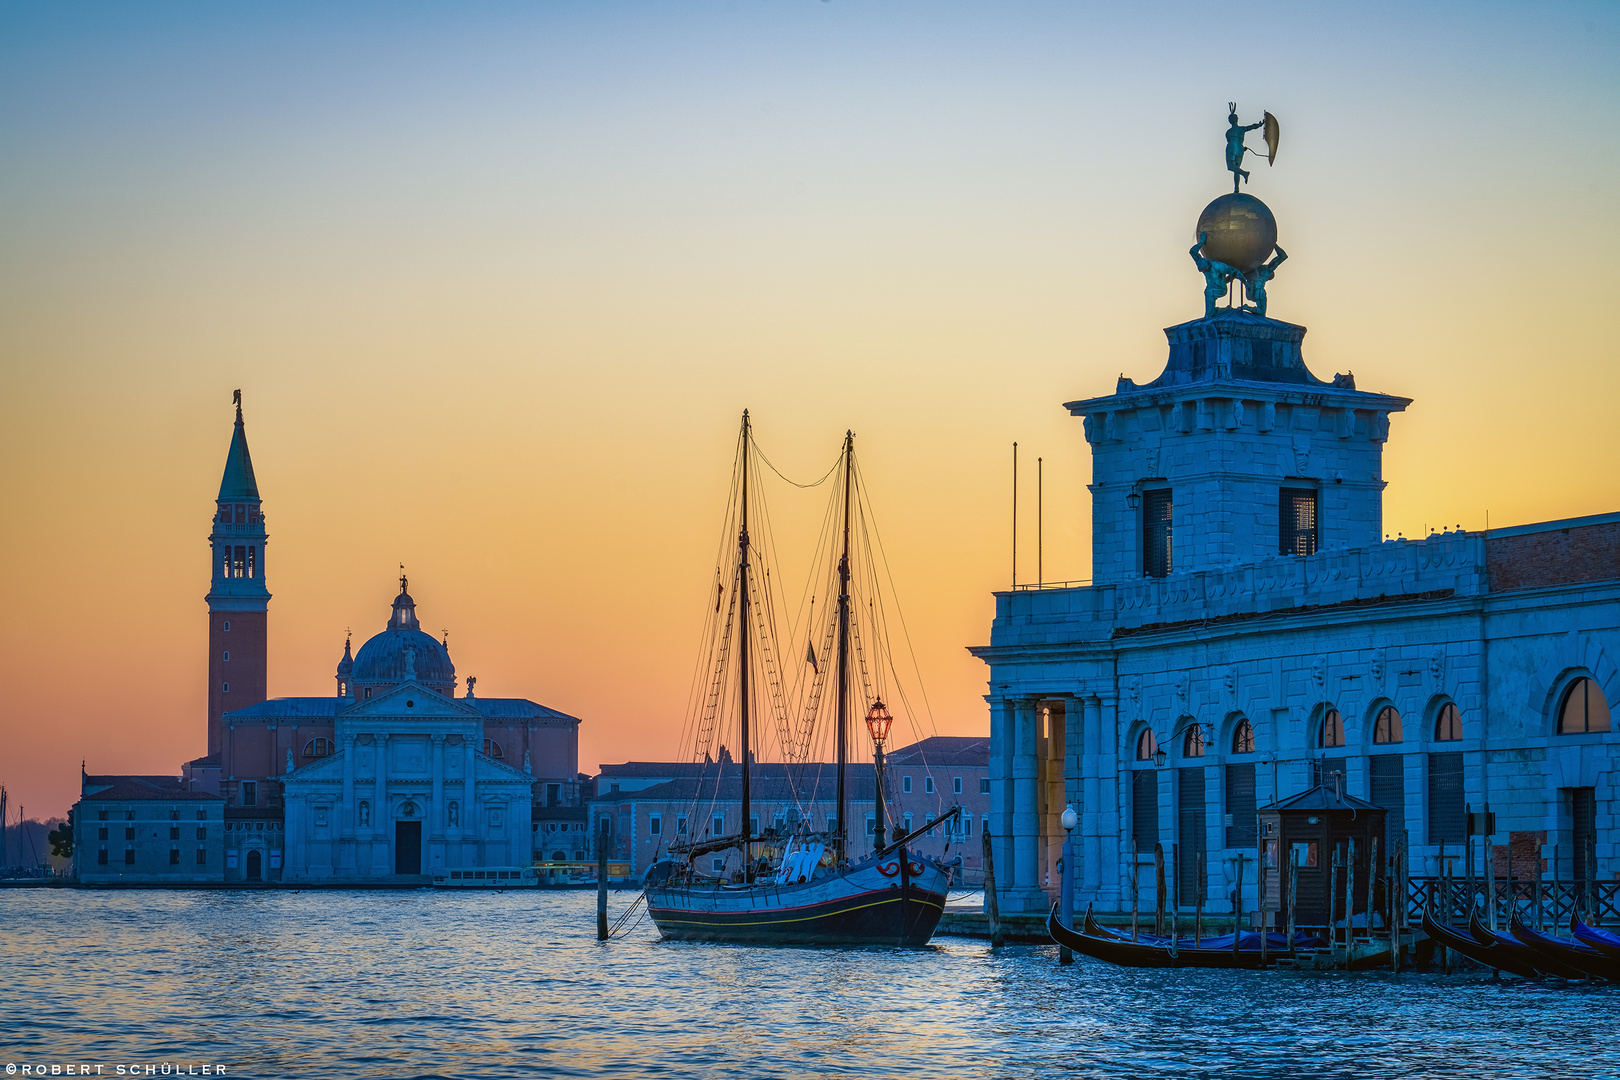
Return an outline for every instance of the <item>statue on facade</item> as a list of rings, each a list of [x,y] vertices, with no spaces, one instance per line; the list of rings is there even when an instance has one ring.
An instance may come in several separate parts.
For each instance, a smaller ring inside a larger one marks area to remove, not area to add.
[[[365,801],[360,801],[358,808],[358,824],[363,827],[369,827],[370,823],[370,810],[369,803]]]
[[[1234,193],[1238,192],[1241,182],[1247,182],[1250,174],[1241,168],[1244,155],[1253,151],[1244,144],[1247,131],[1263,128],[1262,136],[1268,145],[1268,164],[1274,164],[1278,144],[1279,126],[1275,118],[1268,112],[1264,112],[1262,121],[1245,126],[1240,124],[1236,111],[1236,105],[1233,101],[1229,106],[1229,126],[1226,132],[1226,166],[1233,174]]]
[[[1251,306],[1255,314],[1265,318],[1267,308],[1266,285],[1274,276],[1277,269],[1288,257],[1286,251],[1277,245],[1274,256],[1269,262],[1257,267],[1243,278],[1246,296],[1253,302]]]
[[[1199,233],[1198,242],[1188,251],[1198,270],[1204,275],[1206,283],[1204,291],[1205,301],[1205,318],[1212,318],[1216,312],[1215,302],[1228,292],[1231,281],[1243,276],[1239,270],[1226,263],[1204,256],[1201,251],[1207,240],[1207,233]]]
[[[456,827],[459,823],[459,805],[455,800],[448,803],[448,822],[449,826]]]

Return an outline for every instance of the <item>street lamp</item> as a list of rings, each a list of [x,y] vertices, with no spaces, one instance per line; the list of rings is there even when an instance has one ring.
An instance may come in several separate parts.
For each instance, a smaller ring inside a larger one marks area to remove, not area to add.
[[[892,716],[879,698],[873,703],[865,717],[865,722],[874,744],[875,782],[875,825],[874,850],[882,849],[884,843],[885,833],[883,785],[883,772],[884,766],[883,745],[887,738],[892,724]]]
[[[1153,757],[1156,767],[1162,767],[1166,764],[1167,758],[1167,752],[1162,746],[1155,750]]]
[[[1139,509],[1141,501],[1141,496],[1139,492],[1134,489],[1127,494],[1126,499],[1128,508],[1132,511]]]

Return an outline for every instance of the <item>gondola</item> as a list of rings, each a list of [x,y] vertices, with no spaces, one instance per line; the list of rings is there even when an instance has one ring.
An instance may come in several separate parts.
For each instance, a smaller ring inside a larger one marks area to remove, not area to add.
[[[1134,941],[1121,933],[1103,928],[1096,922],[1089,906],[1084,919],[1082,932],[1073,930],[1060,923],[1055,904],[1049,913],[1048,932],[1054,941],[1079,953],[1121,966],[1140,968],[1191,968],[1258,969],[1267,964],[1294,957],[1283,934],[1267,934],[1267,951],[1263,956],[1260,950],[1260,933],[1250,932],[1240,934],[1237,951],[1232,948],[1232,935],[1173,941],[1160,937],[1140,937]],[[1295,940],[1308,943],[1314,940],[1309,934],[1298,934]]]
[[[1471,913],[1469,925],[1471,936],[1479,943],[1500,950],[1541,973],[1571,980],[1582,980],[1588,977],[1585,972],[1552,956],[1530,947],[1510,932],[1493,931],[1485,925],[1480,915],[1480,909],[1476,906]]]
[[[1530,949],[1564,965],[1578,970],[1593,978],[1620,982],[1620,961],[1603,954],[1575,938],[1565,938],[1545,933],[1523,924],[1516,909],[1511,917],[1510,928],[1512,935]]]
[[[1446,947],[1485,966],[1525,978],[1537,978],[1541,974],[1534,966],[1520,959],[1496,943],[1484,944],[1473,937],[1435,919],[1431,908],[1426,906],[1422,918],[1422,928],[1429,938]]]
[[[1603,928],[1590,926],[1577,916],[1572,916],[1572,932],[1575,939],[1612,959],[1620,961],[1620,936]]]

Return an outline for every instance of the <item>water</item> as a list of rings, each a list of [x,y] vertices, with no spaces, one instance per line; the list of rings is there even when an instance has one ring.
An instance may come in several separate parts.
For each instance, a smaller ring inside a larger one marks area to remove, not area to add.
[[[228,1077],[880,1077],[955,1078],[1116,1077],[1525,1077],[1620,1076],[1620,1055],[1612,1048],[1620,988],[1494,983],[1488,977],[1126,971],[1084,961],[1062,969],[1054,947],[1010,946],[995,952],[976,939],[940,938],[928,950],[775,950],[659,942],[648,921],[604,946],[594,940],[594,894],[575,892],[470,893],[0,890],[0,1065],[102,1064],[104,1076],[123,1066],[225,1064]],[[617,893],[609,905],[617,913],[634,894]]]

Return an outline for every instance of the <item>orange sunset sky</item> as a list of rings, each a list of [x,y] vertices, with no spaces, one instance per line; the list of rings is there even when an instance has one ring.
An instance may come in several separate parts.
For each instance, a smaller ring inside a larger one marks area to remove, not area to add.
[[[204,750],[206,539],[239,387],[267,518],[271,695],[328,694],[347,627],[361,640],[382,628],[403,561],[426,630],[448,629],[453,660],[489,696],[526,696],[582,717],[581,764],[676,756],[742,408],[751,408],[762,449],[791,477],[821,476],[852,427],[934,714],[899,722],[895,735],[986,733],[985,670],[963,647],[987,640],[995,590],[1010,580],[1010,443],[1021,444],[1020,578],[1035,576],[1034,459],[1044,457],[1044,571],[1048,580],[1088,577],[1087,445],[1061,402],[1110,392],[1120,372],[1147,381],[1163,368],[1163,327],[1201,315],[1201,282],[1186,254],[1199,208],[1231,187],[1221,159],[1227,100],[1281,119],[1281,153],[1247,188],[1273,207],[1290,258],[1271,287],[1271,316],[1309,326],[1304,355],[1318,377],[1353,369],[1359,387],[1416,399],[1390,426],[1386,531],[1499,525],[1620,510],[1620,376],[1613,320],[1620,288],[1620,10],[1611,4],[1152,5],[754,2],[693,4],[7,5],[0,17],[0,780],[32,818],[63,814],[78,794],[77,771],[173,773]],[[799,582],[823,497],[777,485],[770,500],[787,576]]]

